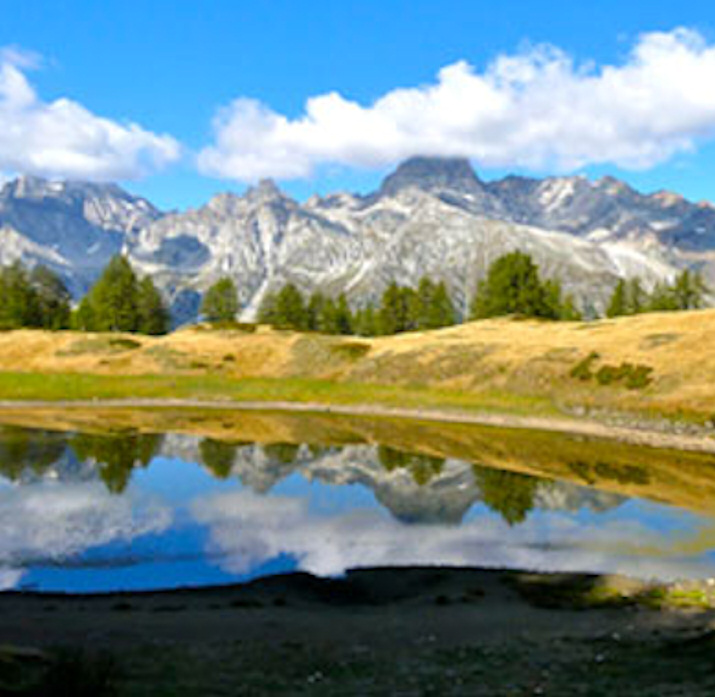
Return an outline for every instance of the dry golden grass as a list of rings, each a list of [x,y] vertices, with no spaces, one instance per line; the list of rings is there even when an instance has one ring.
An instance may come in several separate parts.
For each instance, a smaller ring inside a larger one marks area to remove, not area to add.
[[[559,407],[580,406],[709,420],[715,413],[715,310],[654,314],[588,323],[551,323],[505,318],[471,323],[437,331],[368,339],[273,331],[262,327],[255,332],[188,329],[160,338],[21,331],[0,334],[0,372],[80,373],[98,375],[150,375],[223,376],[228,380],[247,378],[298,378],[462,391],[471,394],[495,392],[542,397]],[[627,389],[623,383],[601,386],[595,379],[585,382],[570,376],[573,368],[593,352],[599,354],[593,369],[627,363],[652,368],[652,383],[640,389]]]

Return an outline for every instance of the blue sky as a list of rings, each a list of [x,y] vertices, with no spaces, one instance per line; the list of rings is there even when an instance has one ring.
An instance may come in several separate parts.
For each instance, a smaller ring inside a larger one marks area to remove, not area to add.
[[[0,45],[38,54],[33,61],[24,58],[18,68],[43,106],[65,97],[89,112],[122,125],[134,122],[147,134],[168,135],[182,149],[180,158],[165,141],[155,142],[142,135],[141,145],[160,159],[138,177],[134,161],[116,149],[134,146],[124,135],[107,156],[95,140],[85,147],[100,157],[119,159],[117,166],[85,170],[105,179],[115,170],[129,189],[147,196],[164,208],[199,205],[215,192],[228,189],[242,190],[254,172],[272,174],[271,166],[247,169],[243,152],[222,152],[218,163],[197,167],[196,154],[217,142],[211,120],[237,98],[257,99],[270,114],[261,114],[261,129],[274,113],[290,121],[303,117],[306,99],[335,91],[346,101],[365,107],[398,88],[425,88],[435,84],[439,70],[463,60],[480,76],[501,55],[517,56],[542,43],[558,47],[582,69],[583,63],[592,60],[596,72],[606,65],[623,66],[642,35],[685,27],[698,32],[701,52],[715,45],[715,10],[709,2],[619,1],[601,0],[597,3],[512,0],[497,2],[395,2],[368,0],[358,3],[274,0],[269,3],[112,0],[56,2],[25,0],[7,5],[0,26]],[[690,150],[675,145],[671,154],[641,157],[634,170],[620,142],[609,162],[550,153],[546,161],[524,165],[512,150],[472,159],[481,175],[491,179],[511,170],[540,175],[568,171],[618,174],[644,190],[675,189],[693,199],[715,199],[715,147],[708,126],[710,103],[693,115],[685,114],[677,126],[693,139]],[[306,142],[300,133],[290,139],[303,138],[274,169],[283,187],[298,197],[341,188],[363,191],[373,188],[406,146],[386,149],[396,155],[375,156],[381,142],[340,140],[332,151]],[[7,176],[24,169],[44,173],[43,152],[31,162],[15,150],[4,156],[0,135],[0,170]],[[245,107],[227,115],[226,134],[246,129]],[[272,136],[253,153],[262,161],[276,141]],[[54,158],[51,171],[71,175],[84,169],[67,169]],[[331,132],[334,116],[315,131],[319,140]],[[286,175],[288,164],[305,157],[301,172]],[[72,147],[82,147],[75,132],[68,140]],[[4,124],[0,94],[0,127]],[[653,145],[643,142],[644,153]]]

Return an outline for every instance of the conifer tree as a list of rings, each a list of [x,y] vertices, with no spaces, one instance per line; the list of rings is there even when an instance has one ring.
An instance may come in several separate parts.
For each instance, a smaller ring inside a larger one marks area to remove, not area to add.
[[[530,255],[517,251],[505,255],[496,260],[490,267],[486,278],[480,283],[471,308],[471,317],[477,319],[514,314],[533,317],[556,318],[553,302],[549,303],[547,299],[547,290],[541,282],[537,267]]]
[[[373,305],[369,305],[361,308],[355,313],[354,326],[355,333],[361,336],[369,337],[378,335],[378,314]]]
[[[239,310],[239,306],[236,286],[232,279],[226,277],[219,280],[212,285],[206,292],[203,298],[201,308],[201,313],[208,322],[226,322],[235,320],[237,314]]]
[[[306,310],[307,319],[306,320],[307,329],[311,331],[323,331],[322,324],[326,300],[325,296],[320,291],[315,291],[310,298]]]
[[[343,335],[349,335],[353,333],[353,317],[345,295],[341,293],[336,304],[336,321],[337,333]]]
[[[389,335],[404,331],[406,324],[406,311],[404,294],[396,282],[392,282],[384,292],[378,318],[378,326],[380,334]]]
[[[40,326],[46,329],[55,330],[68,328],[70,320],[71,309],[70,305],[71,299],[70,293],[61,278],[45,266],[37,266],[31,272],[29,281],[37,297],[37,308]]]
[[[138,297],[138,282],[135,273],[125,256],[117,255],[111,259],[101,276],[88,295],[87,300],[91,308],[92,322],[92,329],[96,331],[107,331],[136,332],[139,328]]]
[[[291,329],[299,331],[306,330],[308,321],[308,315],[303,296],[295,285],[289,283],[282,288],[277,294],[275,298],[274,315],[274,320],[273,324],[278,328]]]
[[[609,302],[606,312],[606,316],[610,318],[621,316],[628,314],[626,280],[620,279],[617,283]]]
[[[139,284],[137,296],[137,307],[139,319],[138,331],[145,334],[152,335],[160,335],[168,332],[170,324],[170,316],[161,296],[150,277],[146,276]]]
[[[37,294],[31,285],[28,273],[22,264],[18,261],[0,272],[0,325],[5,328],[10,329],[25,327],[41,327],[40,309]]]

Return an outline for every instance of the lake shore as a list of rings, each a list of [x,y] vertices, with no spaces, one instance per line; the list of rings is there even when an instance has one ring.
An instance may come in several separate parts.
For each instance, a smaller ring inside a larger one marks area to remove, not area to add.
[[[712,585],[707,582],[665,587],[622,579],[577,575],[539,575],[475,569],[404,568],[358,570],[334,581],[297,573],[260,579],[247,584],[216,588],[86,596],[22,593],[0,593],[0,679],[9,664],[25,665],[25,678],[54,660],[56,647],[83,652],[76,660],[91,666],[98,655],[113,657],[118,694],[312,694],[502,695],[551,694],[663,694],[712,694],[715,684],[711,655],[715,645]]]
[[[157,399],[87,399],[43,401],[39,400],[0,400],[0,421],[4,413],[23,411],[38,412],[128,409],[177,409],[219,411],[248,411],[309,413],[411,420],[552,432],[616,441],[654,448],[710,453],[715,453],[715,439],[709,430],[701,433],[668,432],[643,426],[618,426],[584,418],[563,418],[548,416],[524,416],[519,414],[466,412],[449,409],[429,409],[390,407],[377,404],[333,404],[322,402],[271,401],[241,401],[161,398]]]

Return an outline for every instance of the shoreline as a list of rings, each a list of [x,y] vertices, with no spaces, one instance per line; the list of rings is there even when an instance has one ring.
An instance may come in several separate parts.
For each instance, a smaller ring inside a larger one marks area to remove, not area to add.
[[[93,688],[77,694],[136,696],[149,694],[336,695],[395,694],[485,695],[582,694],[713,694],[712,651],[714,646],[712,588],[702,604],[680,605],[688,590],[662,598],[656,588],[627,579],[576,574],[546,575],[470,568],[408,567],[356,570],[339,579],[322,579],[303,572],[262,578],[244,584],[201,589],[88,596],[0,593],[0,691],[6,687],[14,694],[61,694],[44,688],[67,676]]]
[[[279,401],[243,401],[157,398],[149,399],[20,400],[0,400],[0,421],[3,412],[19,410],[28,411],[84,410],[101,409],[201,409],[215,411],[252,411],[329,414],[348,416],[387,418],[505,428],[510,429],[543,431],[622,442],[645,447],[709,453],[715,453],[715,437],[670,433],[644,428],[608,425],[594,420],[537,416],[533,417],[491,412],[477,413],[454,410],[418,409],[364,404],[346,405],[315,402]]]

